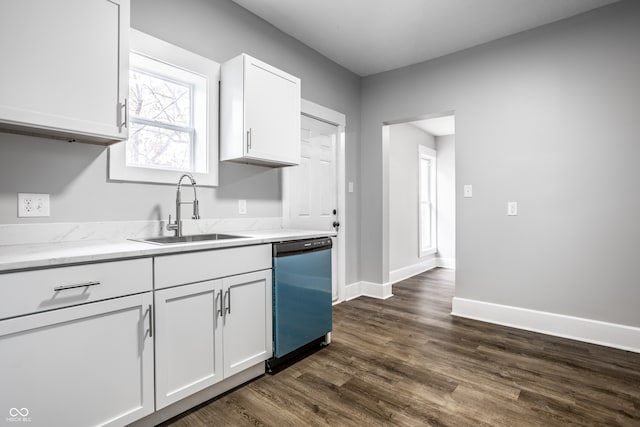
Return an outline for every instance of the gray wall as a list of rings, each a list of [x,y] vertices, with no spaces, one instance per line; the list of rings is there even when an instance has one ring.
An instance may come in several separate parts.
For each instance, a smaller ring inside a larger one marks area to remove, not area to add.
[[[389,125],[389,258],[389,267],[390,271],[412,266],[424,260],[419,257],[419,197],[418,184],[419,180],[418,161],[418,146],[422,145],[435,150],[435,138],[430,134],[408,124]]]
[[[379,283],[388,281],[388,225],[387,150],[381,139],[382,122],[448,111],[456,111],[456,249],[456,296],[466,298],[640,327],[639,255],[640,251],[640,167],[636,164],[640,156],[640,83],[640,24],[640,2],[627,0],[566,20],[429,62],[365,78],[362,87],[362,194],[369,213],[362,216],[361,254],[363,279]],[[506,217],[507,201],[519,202],[519,216]],[[461,188],[465,184],[474,184],[474,198],[463,200]]]
[[[455,183],[455,135],[448,135],[435,137],[435,142],[437,154],[437,234],[438,256],[447,262],[455,262],[455,192],[456,188]]]
[[[359,229],[358,225],[360,86],[360,78],[332,62],[228,0],[131,0],[131,25],[135,28],[219,62],[224,61],[245,52],[301,78],[303,98],[346,114],[347,120],[347,181],[355,182],[356,193],[347,193],[347,220],[348,224],[347,247],[347,284],[359,280],[358,259]],[[65,222],[164,219],[173,211],[174,188],[164,185],[107,182],[107,150],[101,147],[5,134],[0,134],[0,223]],[[281,217],[280,170],[248,165],[221,164],[219,189],[198,189],[202,214],[206,218],[237,217],[237,199],[248,199],[248,217]],[[51,217],[42,219],[17,219],[16,192],[51,193]]]

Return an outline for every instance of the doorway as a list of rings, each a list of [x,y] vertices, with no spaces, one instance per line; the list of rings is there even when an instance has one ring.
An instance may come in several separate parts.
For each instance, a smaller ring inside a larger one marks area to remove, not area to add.
[[[297,166],[283,168],[282,173],[283,224],[285,228],[330,231],[335,231],[338,235],[332,238],[332,286],[333,302],[343,301],[346,276],[345,265],[346,260],[345,239],[346,234],[345,195],[344,189],[345,181],[344,155],[345,151],[345,128],[346,118],[344,114],[302,99],[301,136],[301,163]]]
[[[455,118],[452,112],[385,124],[383,128],[383,138],[388,149],[389,228],[388,247],[389,283],[394,283],[436,267],[455,268]]]

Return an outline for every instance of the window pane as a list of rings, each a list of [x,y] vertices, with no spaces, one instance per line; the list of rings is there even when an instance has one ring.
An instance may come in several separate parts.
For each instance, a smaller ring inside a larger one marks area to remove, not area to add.
[[[433,196],[432,191],[432,184],[434,177],[434,168],[432,164],[432,160],[421,156],[419,165],[420,167],[420,247],[423,252],[434,247],[433,221],[435,220],[435,212],[432,211]]]
[[[127,166],[158,168],[192,171],[192,153],[191,132],[170,129],[140,124],[132,120],[129,140],[127,141],[126,154]]]
[[[430,187],[431,169],[430,167],[431,163],[429,159],[422,158],[420,162],[421,169],[420,174],[421,181],[420,186],[420,193],[421,201],[424,202],[429,201],[430,195]]]
[[[421,222],[421,246],[422,250],[428,249],[432,246],[431,239],[431,212],[429,204],[424,202],[420,204]]]
[[[187,127],[191,127],[191,86],[182,84],[136,70],[129,70],[130,105],[129,110],[130,116]]]

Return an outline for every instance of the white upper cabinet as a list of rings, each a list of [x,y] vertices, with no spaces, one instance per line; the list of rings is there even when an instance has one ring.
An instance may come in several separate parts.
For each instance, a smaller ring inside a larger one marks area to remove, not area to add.
[[[296,165],[300,163],[300,114],[301,86],[300,79],[245,54],[243,54],[222,64],[221,73],[220,111],[221,123],[220,157],[222,161],[228,160],[273,166],[281,166]]]
[[[130,0],[3,0],[0,4],[0,49],[3,65],[0,69],[0,130],[34,134],[80,141],[104,144],[127,139],[128,130],[125,124],[125,100],[128,90],[128,45]]]

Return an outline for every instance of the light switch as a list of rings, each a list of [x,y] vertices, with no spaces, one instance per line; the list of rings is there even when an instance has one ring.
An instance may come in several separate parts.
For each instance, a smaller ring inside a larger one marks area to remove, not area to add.
[[[472,196],[472,185],[464,185],[463,196],[463,197],[467,198],[471,198]]]
[[[512,216],[517,216],[518,214],[518,207],[517,202],[508,202],[507,207],[507,215]]]
[[[348,185],[348,191],[349,193],[353,193],[354,191],[354,184],[353,182],[349,182]]]
[[[238,208],[239,214],[246,214],[247,212],[247,201],[242,199],[240,201],[239,199]]]

